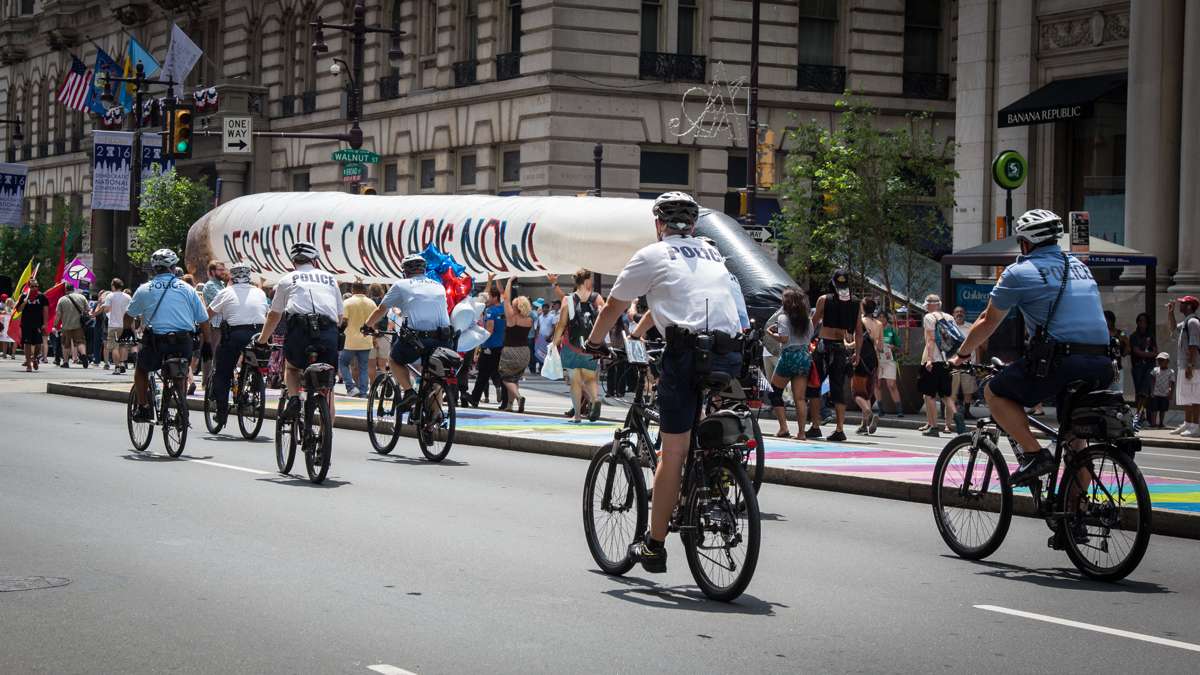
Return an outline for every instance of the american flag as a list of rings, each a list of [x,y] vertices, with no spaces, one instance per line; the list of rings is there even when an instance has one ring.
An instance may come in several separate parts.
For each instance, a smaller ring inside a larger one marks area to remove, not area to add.
[[[82,111],[86,108],[87,95],[91,88],[92,74],[78,58],[72,56],[72,64],[57,94],[57,100],[71,110]]]

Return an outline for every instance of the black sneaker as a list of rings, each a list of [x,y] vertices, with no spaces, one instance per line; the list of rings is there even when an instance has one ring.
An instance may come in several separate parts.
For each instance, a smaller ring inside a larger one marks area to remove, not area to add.
[[[145,423],[153,421],[153,410],[150,405],[138,406],[133,413],[132,418],[134,422]]]
[[[299,418],[301,409],[301,399],[297,396],[290,396],[284,410],[284,419],[287,421],[297,420]]]
[[[818,439],[823,437],[823,433],[819,427],[810,427],[805,433],[805,438],[810,439]]]
[[[1047,450],[1043,449],[1036,453],[1024,454],[1019,459],[1020,468],[1011,475],[1010,481],[1013,486],[1019,486],[1027,484],[1040,476],[1051,473],[1054,469],[1054,456]]]
[[[417,392],[413,388],[405,391],[398,404],[398,410],[405,410],[411,407],[417,398]]]
[[[829,436],[827,440],[831,442],[843,442],[847,440],[846,435],[841,431],[836,431]]]
[[[666,572],[667,553],[664,546],[653,547],[644,540],[632,543],[629,548],[629,554],[635,562],[640,563],[646,572],[658,574]]]

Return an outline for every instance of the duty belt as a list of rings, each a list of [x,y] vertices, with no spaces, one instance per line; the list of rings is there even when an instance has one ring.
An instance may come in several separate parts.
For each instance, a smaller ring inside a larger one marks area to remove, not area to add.
[[[688,329],[677,326],[671,326],[666,329],[665,336],[668,349],[672,351],[680,349],[695,349],[702,337],[708,337],[712,339],[711,351],[719,355],[741,351],[743,342],[741,336],[735,336],[719,331],[694,332]]]
[[[1055,343],[1055,352],[1056,356],[1088,355],[1095,356],[1112,356],[1111,348],[1107,345],[1103,345],[1076,343]]]

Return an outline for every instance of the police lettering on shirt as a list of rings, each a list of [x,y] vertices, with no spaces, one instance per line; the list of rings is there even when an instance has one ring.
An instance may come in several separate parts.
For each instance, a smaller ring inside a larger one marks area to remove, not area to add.
[[[1028,334],[1032,335],[1038,326],[1044,324],[1062,285],[1062,277],[1065,267],[1062,250],[1055,244],[1036,249],[1005,269],[991,294],[991,303],[995,308],[1006,311],[1015,307],[1022,313]],[[1058,341],[1085,344],[1108,345],[1109,337],[1098,287],[1090,270],[1078,259],[1069,256],[1068,283],[1048,330],[1051,336]]]
[[[428,331],[450,326],[446,293],[443,285],[425,276],[403,279],[397,282],[389,289],[382,300],[382,304],[390,308],[398,309],[404,317],[405,324],[411,329],[421,331]]]
[[[315,269],[310,263],[297,266],[296,270],[283,276],[280,280],[270,307],[271,311],[284,312],[290,315],[317,314],[337,322],[343,313],[343,298],[339,291],[335,277],[327,272]]]
[[[636,253],[615,281],[611,293],[615,299],[632,302],[644,294],[656,325],[661,332],[670,326],[678,326],[695,331],[713,330],[733,334],[740,332],[740,322],[736,303],[722,255],[716,249],[693,237],[671,236],[645,247]]]

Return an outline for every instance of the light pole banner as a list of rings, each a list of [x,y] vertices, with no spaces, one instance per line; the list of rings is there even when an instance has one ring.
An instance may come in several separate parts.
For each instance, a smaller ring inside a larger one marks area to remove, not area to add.
[[[92,177],[93,191],[91,209],[129,211],[133,132],[102,131],[94,130],[93,172]]]
[[[163,158],[162,145],[162,136],[157,133],[149,134],[143,133],[141,143],[142,152],[141,167],[141,192],[144,196],[146,183],[149,178],[161,175],[174,166],[174,158]]]
[[[548,272],[570,273],[582,266],[605,275],[619,272],[638,249],[656,240],[651,200],[560,196],[534,197],[505,197],[485,195],[362,196],[336,192],[274,193],[251,194],[228,201],[201,217],[189,231],[186,254],[188,266],[203,269],[210,259],[249,262],[255,276],[263,276],[271,283],[293,268],[287,256],[294,242],[311,241],[320,252],[320,267],[337,275],[340,281],[384,282],[402,277],[400,264],[405,255],[422,251],[430,243],[456,258],[472,276],[481,277],[492,271],[499,276],[540,277]]]
[[[21,225],[22,205],[27,174],[27,166],[20,164],[0,163],[0,225]]]

